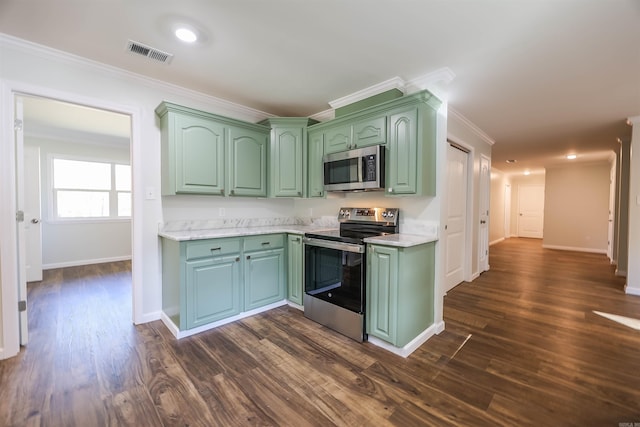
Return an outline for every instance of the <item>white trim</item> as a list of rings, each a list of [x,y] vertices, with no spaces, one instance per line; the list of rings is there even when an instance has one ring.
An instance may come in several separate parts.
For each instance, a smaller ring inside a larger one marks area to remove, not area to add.
[[[412,353],[434,335],[440,334],[445,328],[444,320],[433,324],[421,333],[410,342],[403,347],[397,347],[387,342],[372,336],[368,336],[368,342],[404,358],[408,357]]]
[[[406,94],[424,90],[428,90],[441,100],[446,101],[449,95],[439,88],[437,84],[441,84],[449,85],[455,78],[455,73],[448,67],[444,67],[410,80],[406,84]]]
[[[255,309],[245,312],[214,322],[195,328],[181,331],[177,325],[170,319],[168,315],[163,312],[161,314],[161,319],[162,321],[176,339],[180,339],[200,333],[209,330],[255,315],[287,304],[287,300],[283,300]]]
[[[640,288],[636,287],[631,287],[627,285],[625,285],[625,293],[629,295],[631,295],[640,296]]]
[[[606,255],[608,250],[604,249],[593,248],[575,247],[564,246],[554,245],[550,245],[544,244],[541,246],[545,249],[550,249],[568,251],[580,252],[591,253],[602,254]]]
[[[89,67],[112,75],[114,79],[123,78],[134,82],[142,86],[167,92],[180,96],[186,96],[194,100],[203,102],[221,108],[228,112],[240,114],[239,118],[249,121],[258,122],[266,118],[275,117],[274,115],[229,101],[166,82],[145,76],[69,53],[8,35],[0,33],[0,46],[9,47],[46,59],[64,62],[68,64]]]
[[[405,84],[404,80],[397,76],[377,84],[345,96],[329,102],[329,105],[334,109],[336,109],[373,96],[392,89],[397,89],[404,93],[405,91]]]
[[[490,242],[489,245],[490,246],[494,245],[501,242],[505,240],[505,237],[501,237],[495,240]]]
[[[2,108],[0,120],[4,119],[2,128],[4,133],[0,135],[0,150],[8,151],[1,159],[8,159],[5,167],[0,167],[7,175],[3,176],[0,197],[10,202],[1,204],[4,210],[0,210],[0,233],[3,237],[0,247],[2,267],[2,285],[3,321],[3,344],[6,351],[5,356],[10,357],[19,351],[17,299],[17,287],[9,285],[18,281],[17,236],[15,226],[15,201],[16,197],[15,168],[15,136],[13,130],[14,106],[14,97],[21,95],[43,97],[129,115],[131,119],[130,163],[132,167],[132,265],[132,292],[133,322],[138,325],[143,317],[143,278],[142,265],[135,261],[143,259],[143,204],[144,200],[141,125],[144,113],[139,108],[63,91],[12,81],[2,81]],[[0,34],[0,42],[7,41]]]
[[[304,312],[304,308],[303,306],[288,300],[287,301],[287,305],[288,305],[293,308],[297,309]]]
[[[640,125],[640,116],[633,116],[628,118],[627,119],[627,124],[631,126],[638,125]]]
[[[42,269],[47,270],[53,269],[79,266],[115,262],[131,260],[133,258],[129,255],[125,256],[113,257],[92,259],[80,260],[76,260],[69,262],[43,264]]]
[[[328,109],[323,111],[322,111],[309,116],[309,118],[322,122],[331,120],[335,118],[335,111],[332,109]]]
[[[627,272],[626,270],[622,270],[616,269],[615,271],[615,275],[619,277],[625,277],[627,276]]]
[[[474,133],[491,146],[495,145],[495,141],[491,138],[483,131],[477,126],[456,110],[449,105],[449,113],[453,116],[460,121]]]
[[[3,347],[2,358],[8,358],[18,354],[20,347],[19,333],[18,294],[18,267],[16,213],[16,185],[15,140],[14,121],[15,117],[14,100],[12,89],[8,83],[3,81],[0,87],[0,198],[0,227],[0,277],[2,313],[2,343]]]

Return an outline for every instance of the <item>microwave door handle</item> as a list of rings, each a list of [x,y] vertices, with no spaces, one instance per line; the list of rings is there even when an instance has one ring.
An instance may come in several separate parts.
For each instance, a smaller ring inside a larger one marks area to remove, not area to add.
[[[363,179],[363,174],[364,164],[366,161],[366,156],[360,156],[360,160],[358,163],[358,171],[357,169],[358,175],[358,181],[356,182],[362,183],[364,178]]]

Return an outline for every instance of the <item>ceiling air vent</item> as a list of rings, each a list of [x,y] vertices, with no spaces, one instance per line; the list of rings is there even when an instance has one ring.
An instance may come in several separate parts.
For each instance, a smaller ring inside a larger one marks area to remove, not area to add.
[[[151,47],[135,41],[129,40],[127,43],[126,51],[139,55],[144,56],[152,60],[167,64],[170,63],[174,55]]]

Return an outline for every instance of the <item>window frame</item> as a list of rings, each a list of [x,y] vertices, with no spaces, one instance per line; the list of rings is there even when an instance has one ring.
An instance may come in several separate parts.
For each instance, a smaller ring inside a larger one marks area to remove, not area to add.
[[[72,223],[76,224],[85,223],[94,223],[123,222],[132,220],[132,213],[128,216],[118,216],[118,193],[127,193],[131,195],[132,207],[133,212],[133,180],[132,174],[130,174],[131,186],[131,191],[122,191],[116,190],[116,178],[115,173],[116,165],[123,165],[131,167],[131,163],[124,160],[109,160],[88,156],[49,153],[47,161],[49,170],[48,177],[48,199],[49,223]],[[71,188],[67,189],[56,189],[54,182],[54,160],[65,160],[106,164],[110,165],[111,175],[111,186],[110,190],[96,190],[74,189],[78,191],[100,192],[109,192],[109,216],[99,217],[59,217],[57,214],[57,190],[66,190],[75,191]]]

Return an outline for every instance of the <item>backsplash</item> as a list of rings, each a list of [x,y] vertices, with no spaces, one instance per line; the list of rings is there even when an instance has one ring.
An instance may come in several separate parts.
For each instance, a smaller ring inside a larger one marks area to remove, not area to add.
[[[335,216],[324,216],[315,218],[307,217],[287,217],[265,218],[232,218],[201,220],[175,220],[159,224],[159,230],[167,232],[218,229],[231,228],[242,228],[255,227],[278,226],[289,225],[314,226],[332,228],[338,228],[339,224]]]

